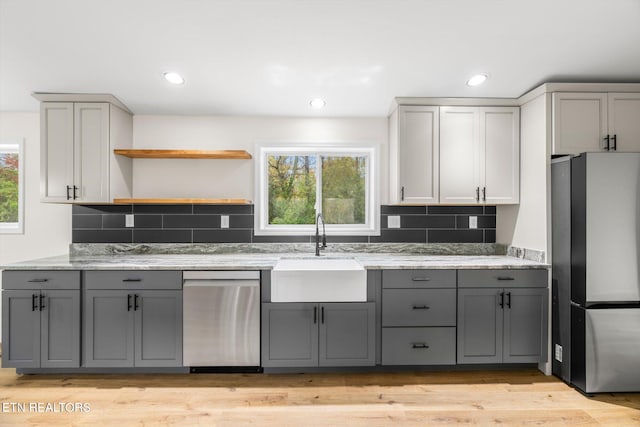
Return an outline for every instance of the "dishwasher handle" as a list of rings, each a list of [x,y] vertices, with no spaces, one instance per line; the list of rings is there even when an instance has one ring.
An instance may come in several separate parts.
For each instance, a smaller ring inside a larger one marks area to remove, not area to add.
[[[260,271],[250,270],[252,271],[238,270],[219,271],[221,270],[209,271],[183,271],[183,280],[235,280],[260,280]]]
[[[208,287],[260,287],[260,280],[197,280],[190,280],[188,279],[183,281],[183,288]]]

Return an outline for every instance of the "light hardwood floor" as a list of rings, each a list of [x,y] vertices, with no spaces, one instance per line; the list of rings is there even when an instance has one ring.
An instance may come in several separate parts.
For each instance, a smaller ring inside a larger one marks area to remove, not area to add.
[[[244,425],[267,426],[350,426],[501,425],[550,425],[573,426],[581,425],[640,426],[640,393],[603,394],[589,399],[554,377],[548,377],[535,370],[501,371],[334,374],[212,374],[156,375],[56,375],[20,376],[12,369],[0,369],[0,398],[4,412],[0,412],[0,426],[49,425],[180,425],[233,426]],[[41,412],[29,413],[29,402],[56,403],[80,402],[90,404],[90,412],[59,413]],[[11,403],[27,404],[26,411],[6,411]]]

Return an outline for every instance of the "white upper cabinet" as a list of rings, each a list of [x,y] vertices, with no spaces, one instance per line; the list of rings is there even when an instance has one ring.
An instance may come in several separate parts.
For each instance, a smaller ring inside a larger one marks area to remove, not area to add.
[[[640,151],[640,93],[615,93],[553,92],[552,99],[553,121],[552,120],[553,142],[552,154],[558,155],[565,154],[578,154],[582,152],[611,151]]]
[[[41,102],[41,201],[46,202],[73,203],[111,203],[115,197],[131,198],[131,187],[132,167],[131,159],[116,159],[113,153],[113,148],[130,148],[132,143],[132,115],[109,103],[95,102]]]
[[[640,152],[640,93],[608,93],[608,132],[611,142],[611,148],[617,151],[632,152]]]
[[[440,200],[442,204],[519,204],[519,107],[440,107]]]
[[[493,107],[491,108],[480,108],[480,138],[484,143],[484,160],[481,165],[481,182],[483,177],[481,197],[486,204],[519,204],[520,144],[520,112],[518,107]]]
[[[440,160],[441,172],[440,176],[441,202],[445,204],[476,204],[479,200],[480,182],[480,167],[482,163],[480,159],[481,150],[479,136],[479,107],[440,107]]]
[[[390,203],[421,204],[438,203],[439,199],[439,108],[426,106],[399,106],[390,117]]]

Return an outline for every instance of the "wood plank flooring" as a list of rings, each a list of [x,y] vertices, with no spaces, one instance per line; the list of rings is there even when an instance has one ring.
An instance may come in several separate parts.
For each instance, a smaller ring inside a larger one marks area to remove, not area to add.
[[[206,374],[162,375],[17,375],[13,369],[0,369],[0,426],[104,425],[137,426],[175,425],[201,426],[367,426],[485,425],[640,426],[640,393],[604,394],[589,399],[554,377],[548,377],[535,370],[377,373],[341,374]],[[90,412],[46,412],[46,403],[56,406],[60,403],[88,403]],[[42,402],[41,411],[29,412],[31,402]],[[24,413],[17,406],[18,402],[25,405]]]

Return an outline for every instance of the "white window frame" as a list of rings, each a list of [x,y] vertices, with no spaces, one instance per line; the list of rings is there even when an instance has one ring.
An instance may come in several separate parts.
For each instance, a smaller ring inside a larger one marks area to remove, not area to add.
[[[17,141],[0,141],[0,151],[5,152],[17,152],[19,158],[18,181],[18,223],[0,223],[0,234],[24,234],[24,189],[25,185],[24,178],[25,173],[24,140],[19,140]]]
[[[335,143],[321,142],[319,143],[261,143],[256,145],[255,150],[257,160],[255,164],[255,200],[254,235],[277,235],[282,236],[307,235],[315,233],[315,224],[293,224],[289,225],[268,223],[268,173],[267,160],[269,155],[308,155],[331,156],[367,156],[367,170],[365,184],[365,224],[326,224],[327,235],[367,236],[380,234],[379,179],[379,145],[371,143]],[[318,200],[316,206],[316,216],[318,212]]]

